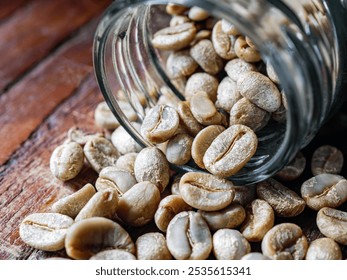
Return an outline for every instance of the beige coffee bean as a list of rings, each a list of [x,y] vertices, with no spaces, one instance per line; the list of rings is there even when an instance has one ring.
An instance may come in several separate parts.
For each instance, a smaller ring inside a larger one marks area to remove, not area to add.
[[[84,147],[84,152],[85,156],[93,169],[98,173],[104,168],[108,166],[114,166],[117,160],[120,155],[116,148],[112,144],[110,141],[102,137],[98,137],[88,141]]]
[[[177,108],[177,112],[179,115],[181,123],[182,123],[188,132],[191,136],[196,136],[203,128],[203,127],[195,118],[192,113],[190,109],[190,103],[187,101],[180,101],[178,104]]]
[[[175,178],[174,181],[171,186],[171,194],[174,195],[179,195],[180,197],[179,186],[179,182],[181,177],[179,176]]]
[[[118,206],[118,193],[116,190],[109,188],[110,189],[100,190],[95,194],[93,196],[81,210],[75,219],[76,222],[81,220],[86,219],[93,217],[103,217],[111,219],[113,218],[117,210]]]
[[[210,39],[211,37],[212,32],[209,30],[203,30],[205,29],[198,31],[194,39],[190,44],[190,46],[194,46],[195,45],[200,41],[206,39]]]
[[[183,24],[191,21],[190,20],[187,16],[180,15],[176,15],[172,17],[170,21],[169,26],[172,27]]]
[[[118,151],[119,153],[124,154],[135,152],[135,153],[141,151],[142,148],[131,135],[127,132],[123,126],[120,126],[112,133],[111,138],[112,143]],[[142,126],[138,123],[132,122],[131,125],[138,131],[140,131],[141,127]]]
[[[204,155],[206,151],[217,136],[225,130],[226,129],[222,126],[218,125],[212,125],[205,128],[198,133],[194,139],[192,145],[192,157],[197,165],[201,168],[205,169],[205,166],[203,160]]]
[[[234,59],[229,61],[225,66],[225,72],[226,70],[228,76],[234,81],[237,82],[240,75],[243,73],[252,72],[250,71],[256,72],[257,70],[256,66],[241,59],[237,58]]]
[[[273,82],[277,84],[281,84],[280,83],[279,79],[273,67],[270,63],[267,63],[266,65],[266,69],[267,75],[272,81]]]
[[[199,7],[195,6],[191,7],[193,8],[190,8],[188,15],[189,18],[194,21],[201,21],[205,20],[209,17],[209,13],[205,10]]]
[[[226,111],[226,112],[230,112],[231,109],[237,101],[244,97],[236,90],[236,82],[234,82],[231,78],[227,77],[225,77],[221,82],[218,87],[217,93],[216,108],[220,108]]]
[[[342,258],[342,254],[340,246],[332,239],[330,238],[321,238],[314,240],[309,246],[306,255],[305,259],[308,260],[341,260]]]
[[[175,79],[171,79],[170,81],[178,91],[179,92],[183,95],[184,95],[185,90],[187,82],[187,81],[186,77],[182,77]],[[170,96],[172,96],[171,94]]]
[[[70,142],[57,147],[53,152],[50,159],[50,169],[53,175],[60,180],[65,181],[75,178],[81,170],[83,166],[84,160],[83,150],[80,144],[74,142]]]
[[[105,218],[99,217],[92,217],[94,218],[85,219],[75,223],[75,224],[68,229],[65,241],[65,248],[68,256],[74,259],[88,259],[94,255],[106,249],[120,249],[133,254],[135,253],[135,246],[128,233],[117,223]]]
[[[120,156],[116,162],[116,167],[119,169],[127,171],[132,173],[133,175],[134,173],[134,167],[136,158],[138,154],[139,153],[130,153]]]
[[[155,33],[152,42],[153,46],[158,49],[163,50],[169,51],[178,50],[182,49],[186,47],[194,40],[197,30],[193,23],[183,23],[183,24],[171,27],[165,28]]]
[[[229,125],[240,124],[247,126],[256,132],[260,130],[266,126],[271,116],[268,112],[260,108],[251,102],[246,98],[242,98],[236,102],[230,110],[230,114]]]
[[[324,207],[328,207],[335,208],[341,205],[347,201],[347,180],[343,177],[338,175],[332,174],[321,174],[309,179],[302,184],[301,189],[301,196],[305,201],[308,207],[312,209],[317,211]]]
[[[76,192],[72,194],[62,198],[57,201],[52,205],[51,210],[56,213],[60,213],[61,214],[66,215],[74,219],[78,214],[83,207],[85,206],[92,196],[96,193],[95,188],[89,183]]]
[[[294,224],[290,223],[283,223],[275,226],[266,233],[262,241],[261,246],[262,251],[264,255],[272,259],[279,260],[300,260],[304,259],[308,246],[307,240],[302,231],[300,227]]]
[[[102,134],[100,133],[91,134],[87,134],[82,130],[77,127],[74,127],[70,128],[67,134],[68,139],[72,142],[75,142],[83,146],[84,145],[90,140],[94,138],[95,137],[102,137]]]
[[[247,72],[240,75],[237,81],[237,89],[240,93],[240,94],[259,107],[269,112],[274,112],[280,107],[281,103],[281,95],[274,83],[267,77],[257,72]]]
[[[251,39],[250,37],[246,36],[245,37],[246,42],[251,48],[256,49],[257,49],[257,48],[254,43]]]
[[[214,139],[210,146],[206,151],[203,160],[206,169],[215,175],[222,177],[227,177],[235,174],[243,167],[247,164],[256,151],[258,142],[257,137],[251,129],[243,125],[232,125]]]
[[[189,8],[185,6],[172,3],[168,3],[166,6],[166,12],[171,15],[179,15],[183,13],[189,9]]]
[[[234,186],[235,196],[233,202],[237,203],[245,207],[246,206],[256,199],[256,185],[254,184],[250,184],[252,185],[242,186]]]
[[[206,73],[197,73],[195,74],[194,74],[188,79],[185,90],[185,96],[187,100],[190,100],[192,96],[202,91],[206,93],[213,102],[217,101],[216,100],[217,91],[218,87],[219,84],[217,79],[213,76]]]
[[[347,212],[340,211],[332,208],[324,207],[318,211],[317,217],[316,219],[317,225],[322,234],[326,236],[331,238],[337,242],[343,245],[347,245]]]
[[[240,260],[243,256],[251,252],[251,247],[249,243],[242,235],[239,231],[231,229],[221,229],[214,233],[213,238],[213,252],[216,259],[221,260]]]
[[[265,200],[257,199],[250,204],[246,208],[246,217],[244,222],[241,227],[241,232],[246,239],[251,242],[258,242],[262,240],[267,231],[269,231],[274,225],[275,216],[272,208]]]
[[[169,182],[170,174],[169,164],[165,156],[162,151],[155,147],[150,147],[142,150],[138,155],[136,159],[134,168],[135,172],[135,177],[138,182],[147,181],[151,182],[157,186],[160,192],[163,192]]]
[[[222,27],[222,22],[220,19],[214,26],[212,33],[212,40],[213,46],[217,54],[224,59],[229,60],[230,60],[236,57],[236,54],[234,49],[234,45],[236,40],[236,36],[229,35],[223,32]]]
[[[171,221],[168,226],[166,235],[168,248],[171,254],[175,259],[182,260],[188,259],[193,260],[202,260],[208,257],[212,249],[212,238],[208,226],[200,214],[192,211],[182,212],[176,215]]]
[[[223,68],[224,66],[224,62],[222,58],[218,56],[210,40],[205,39],[200,41],[195,45],[191,47],[190,52],[191,57],[195,60],[204,71],[209,74],[214,75],[218,74]]]
[[[167,59],[166,68],[169,77],[174,79],[179,78],[183,76],[189,76],[194,73],[197,68],[198,68],[198,64],[195,61],[190,55],[188,50],[184,50],[182,51],[172,52]]]
[[[124,250],[116,249],[110,249],[112,250],[108,250],[102,251],[94,255],[89,259],[91,260],[136,260],[136,258],[133,254],[128,252]]]
[[[244,220],[246,216],[246,213],[244,209],[240,204],[233,203],[223,209],[218,211],[203,211],[199,210],[198,212],[200,213],[207,223],[211,231],[216,231],[220,229],[227,228],[232,229],[238,227]]]
[[[68,216],[57,213],[35,213],[26,217],[21,223],[19,227],[19,234],[23,242],[34,248],[41,250],[48,251],[57,251],[64,248],[64,243],[66,235],[67,229],[72,225],[74,221]]]
[[[251,252],[253,253],[249,253],[245,255],[240,259],[242,260],[270,260],[270,258],[258,252]]]
[[[306,166],[306,159],[304,155],[300,152],[298,152],[294,159],[280,171],[276,173],[276,177],[281,180],[286,181],[291,181],[296,179],[300,177],[304,170]]]
[[[222,19],[222,22],[221,27],[223,32],[229,35],[237,36],[240,35],[239,31],[237,30],[235,26],[226,20],[224,19]]]
[[[177,195],[173,194],[164,198],[160,201],[159,205],[154,217],[155,223],[160,230],[164,232],[166,232],[168,225],[175,215],[179,213],[184,211],[188,211],[192,210],[192,207],[187,204],[182,198],[180,195]]]
[[[167,160],[171,163],[175,164],[180,165],[186,164],[191,158],[191,150],[193,138],[191,137],[187,134],[177,134],[167,142],[166,153]]]
[[[246,43],[245,37],[241,36],[239,36],[236,40],[234,45],[234,49],[237,56],[238,57],[246,61],[247,62],[259,62],[261,59],[261,55],[257,49],[253,48]]]
[[[103,169],[101,171],[95,185],[97,190],[99,191],[101,190],[105,190],[110,188],[116,191],[117,191],[118,195],[121,196],[137,183],[136,179],[134,175],[128,171],[122,170],[114,166],[110,166]]]
[[[318,148],[314,153],[312,157],[311,164],[311,169],[313,176],[318,175],[324,173],[338,174],[341,172],[343,165],[344,160],[342,152],[335,147],[329,145],[325,145]]]
[[[219,178],[210,174],[197,172],[188,172],[182,176],[179,185],[180,194],[185,202],[196,209],[208,211],[215,211],[220,210],[224,208],[230,204],[233,200],[234,196],[233,186],[232,182]]]
[[[136,255],[139,260],[171,260],[172,257],[167,247],[166,240],[163,234],[156,232],[150,232],[152,233],[147,233],[141,236],[137,239],[135,244],[136,246]]]
[[[257,192],[258,198],[262,199],[269,203],[274,210],[276,215],[282,217],[293,217],[298,215],[304,210],[305,206],[305,201],[293,191],[272,178],[268,179],[268,180],[261,182],[257,184]]]
[[[197,92],[190,100],[190,108],[192,113],[194,117],[200,124],[205,125],[216,125],[221,124],[223,119],[222,116],[217,110],[214,104],[205,92],[201,91],[202,92]]]
[[[175,133],[179,125],[179,117],[175,109],[171,107],[164,105],[157,105],[150,110],[146,115],[141,127],[141,134],[149,141],[156,144],[165,142],[172,137]]]
[[[117,215],[126,223],[130,225],[135,227],[142,226],[146,224],[152,220],[158,207],[160,200],[160,193],[157,187],[153,183],[146,181],[148,182],[142,182],[135,185],[122,196],[119,200]]]
[[[274,112],[272,114],[272,118],[277,122],[281,123],[285,123],[287,118],[287,100],[283,90],[281,92],[281,97],[282,103],[280,107]]]

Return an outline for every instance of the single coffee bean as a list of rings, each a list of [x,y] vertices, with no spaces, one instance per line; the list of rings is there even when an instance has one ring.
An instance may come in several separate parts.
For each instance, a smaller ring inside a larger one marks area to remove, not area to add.
[[[330,238],[321,238],[314,240],[309,246],[306,255],[305,259],[308,260],[341,260],[342,258],[342,254],[340,246],[332,239]]]
[[[77,216],[81,209],[85,206],[92,196],[96,193],[95,188],[89,183],[76,192],[60,199],[53,204],[51,208],[53,212],[58,213],[69,216],[73,219]]]
[[[187,101],[180,101],[177,107],[177,111],[180,117],[180,120],[191,136],[196,136],[203,128],[203,127],[195,118],[192,113],[190,109],[190,103]]]
[[[267,75],[274,83],[279,84],[280,84],[279,78],[278,77],[273,67],[270,63],[267,63],[266,65],[266,69]]]
[[[71,142],[57,147],[53,152],[50,159],[50,169],[53,175],[57,178],[63,181],[66,181],[74,178],[78,175],[81,170],[83,166],[84,160],[83,150],[80,144],[73,142]]]
[[[178,15],[182,14],[189,9],[189,8],[185,6],[172,3],[168,3],[166,6],[166,12],[171,15]]]
[[[125,129],[123,126],[120,126],[112,133],[111,138],[112,143],[118,151],[122,154],[126,154],[130,153],[135,152],[135,153],[141,151],[142,148],[134,139]],[[132,122],[131,125],[138,131],[140,131],[141,127],[140,123]]]
[[[91,134],[87,134],[82,130],[76,127],[71,127],[73,128],[70,128],[67,134],[68,139],[72,142],[75,142],[83,146],[90,140],[94,138],[95,137],[102,137],[102,135],[101,133]]]
[[[231,35],[236,36],[241,35],[234,25],[227,21],[228,20],[222,19],[222,23],[221,27],[223,32],[229,35]]]
[[[206,93],[213,102],[217,101],[216,100],[217,91],[219,83],[217,79],[213,76],[209,74],[205,73],[194,73],[187,81],[187,83],[185,89],[185,96],[187,100],[190,100],[192,96],[193,96],[197,93],[202,91]]]
[[[112,250],[108,250],[102,251],[94,255],[89,259],[91,260],[136,260],[136,257],[132,254],[124,250],[116,249],[110,249]]]
[[[301,196],[305,201],[308,207],[312,209],[317,211],[322,208],[325,207],[335,208],[341,205],[347,201],[347,180],[341,176],[333,174],[320,174],[304,182],[301,187]]]
[[[174,50],[178,50],[182,49],[186,47],[194,40],[197,30],[193,23],[183,23],[183,24],[171,27],[165,28],[155,33],[153,38],[152,43],[154,47],[160,50],[167,50],[165,51]]]
[[[187,259],[196,260],[202,260],[208,257],[212,249],[212,238],[208,226],[200,214],[192,211],[182,212],[176,215],[171,221],[168,226],[166,235],[168,248],[173,257],[178,260],[183,260]]]
[[[98,173],[104,168],[108,166],[114,166],[117,160],[120,155],[116,148],[112,144],[110,141],[102,137],[98,137],[88,141],[84,147],[84,152],[85,156],[93,169]]]
[[[174,135],[179,125],[179,117],[175,109],[165,105],[157,105],[150,110],[146,115],[141,127],[141,133],[146,139],[152,143],[162,143],[166,141]]]
[[[240,204],[233,203],[223,209],[218,211],[203,211],[199,210],[198,212],[200,213],[207,223],[211,231],[216,231],[220,229],[227,228],[232,229],[238,227],[244,220],[246,216],[246,213],[244,209]]]
[[[337,242],[343,245],[347,245],[347,212],[340,211],[332,208],[325,207],[320,209],[317,215],[317,225],[322,234],[326,236],[331,238]]]
[[[256,66],[241,59],[237,58],[236,58],[232,60],[231,60],[226,64],[225,69],[225,70],[230,78],[235,82],[237,82],[240,75],[243,73],[252,72],[250,71],[256,72],[257,70]]]
[[[304,170],[306,166],[306,159],[304,155],[300,152],[298,152],[294,159],[286,166],[283,169],[276,173],[276,178],[277,178],[284,181],[291,181],[296,179],[300,177]]]
[[[236,57],[236,54],[234,49],[234,45],[236,40],[236,36],[229,35],[223,32],[222,27],[222,21],[218,21],[214,26],[212,33],[212,40],[213,46],[217,54],[224,59],[229,60],[230,60]]]
[[[41,250],[48,251],[57,251],[64,248],[64,243],[67,231],[68,228],[72,225],[74,221],[68,216],[57,213],[35,213],[26,217],[21,223],[19,229],[19,234],[23,242],[34,248]]]
[[[194,21],[201,21],[205,20],[209,17],[209,13],[205,10],[199,7],[195,6],[191,7],[193,8],[190,8],[188,15],[189,18]]]
[[[232,125],[227,129],[216,137],[204,154],[203,161],[206,168],[209,171],[213,174],[224,178],[236,174],[249,161],[256,151],[258,143],[257,137],[251,129],[243,125]]]
[[[308,245],[307,240],[302,231],[300,227],[294,224],[290,223],[283,223],[275,226],[266,233],[262,241],[261,246],[262,251],[264,255],[272,259],[279,260],[300,260],[304,259],[307,251]]]
[[[234,186],[233,188],[235,192],[235,196],[233,202],[237,203],[243,206],[244,207],[251,203],[251,202],[257,198],[256,191],[256,185],[254,184],[250,184],[252,185],[242,186]]]
[[[169,182],[170,174],[170,170],[168,162],[165,156],[162,151],[155,147],[150,147],[142,150],[138,155],[136,159],[134,168],[135,172],[135,177],[138,182],[147,181],[151,182],[157,186],[160,192],[163,192]]]
[[[190,20],[187,16],[181,15],[176,15],[172,16],[172,17],[170,21],[169,26],[172,27],[183,24],[189,22],[190,22]]]
[[[135,253],[135,246],[128,233],[117,223],[105,218],[99,217],[92,217],[94,218],[85,219],[75,223],[67,231],[65,242],[65,248],[68,256],[74,259],[88,259],[94,255],[106,249],[120,249],[133,254]]]
[[[258,252],[252,252],[254,253],[249,253],[245,255],[240,259],[242,260],[270,260],[270,258]]]
[[[212,32],[209,30],[201,30],[199,31],[198,31],[194,39],[190,44],[190,46],[194,46],[195,45],[202,40],[206,39],[210,39],[211,37]]]
[[[167,60],[166,67],[168,74],[169,77],[174,79],[179,78],[183,76],[189,76],[194,73],[197,68],[198,68],[198,64],[195,61],[190,55],[188,50],[184,50],[182,51],[172,52],[169,56]]]
[[[236,89],[236,82],[234,82],[231,78],[227,77],[225,77],[221,82],[218,87],[217,94],[217,99],[215,103],[216,107],[224,110],[229,113],[231,109],[237,101],[241,99],[242,97],[238,91]]]
[[[283,185],[274,179],[271,178],[267,180],[257,184],[257,194],[259,198],[264,200],[269,203],[274,210],[276,215],[282,217],[293,217],[298,215],[304,210],[305,206],[305,201],[293,191]]]
[[[134,167],[136,158],[138,154],[139,153],[130,153],[120,156],[116,162],[116,167],[119,169],[130,172],[130,173],[134,174]]]
[[[205,173],[193,172],[188,172],[182,176],[179,186],[180,193],[185,202],[191,206],[197,209],[208,211],[215,211],[220,210],[224,208],[230,204],[233,200],[234,196],[233,186],[232,182],[219,178],[210,174]]]
[[[213,252],[217,260],[240,260],[243,256],[251,252],[251,247],[249,243],[242,235],[239,231],[231,229],[219,229],[213,236]]]
[[[248,46],[254,49],[258,49],[257,48],[254,43],[250,38],[251,37],[245,36],[246,44],[247,42]]]
[[[156,232],[150,232],[152,233],[147,233],[141,236],[137,239],[135,244],[136,246],[136,255],[139,260],[171,260],[172,257],[167,247],[166,240],[163,234]]]
[[[274,225],[275,216],[272,208],[266,201],[259,199],[255,199],[251,204],[246,207],[246,217],[244,222],[241,227],[241,232],[246,239],[251,242],[258,242],[262,240],[264,236]]]
[[[237,56],[238,57],[246,61],[247,62],[259,62],[261,59],[261,55],[257,49],[253,48],[246,43],[245,37],[241,36],[239,36],[236,40],[234,46],[235,52]]]
[[[117,215],[126,223],[130,225],[135,227],[142,226],[146,224],[152,220],[158,207],[160,200],[160,193],[157,187],[153,183],[146,181],[148,182],[142,182],[135,185],[122,196],[119,200]]]
[[[343,165],[344,160],[342,152],[335,147],[327,145],[318,148],[314,153],[312,157],[311,163],[311,167],[312,173],[315,176],[324,173],[338,174],[341,172]]]
[[[192,136],[191,138],[188,134],[177,134],[167,142],[166,153],[167,160],[171,163],[175,164],[180,165],[186,164],[191,158],[191,149],[193,140]]]

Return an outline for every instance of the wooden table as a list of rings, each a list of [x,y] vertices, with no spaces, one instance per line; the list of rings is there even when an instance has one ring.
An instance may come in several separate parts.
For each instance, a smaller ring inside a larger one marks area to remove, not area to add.
[[[95,132],[99,130],[94,125],[93,113],[97,104],[103,100],[94,78],[92,62],[92,41],[100,14],[109,4],[111,0],[0,0],[0,166],[0,259],[41,259],[53,256],[64,256],[64,251],[49,253],[33,249],[23,244],[19,236],[18,227],[22,219],[30,213],[39,212],[47,212],[54,201],[77,190],[88,182],[95,182],[97,174],[86,166],[76,179],[63,183],[52,176],[49,167],[49,159],[53,149],[64,141],[68,129],[73,126],[77,126],[88,132]],[[304,152],[309,159],[313,151],[319,144],[333,144],[342,150],[347,158],[347,142],[342,138],[342,125],[347,122],[342,111],[333,121],[334,125],[329,125],[330,132],[323,131]],[[285,221],[294,221],[301,225],[310,241],[321,236],[315,225],[315,212],[306,210],[304,214],[295,219],[285,219]],[[303,179],[289,184],[297,191]],[[131,233],[134,238],[143,230]],[[252,244],[255,250],[259,249],[259,244]],[[346,164],[342,173],[347,177]],[[309,168],[307,168],[305,178],[309,177]],[[346,204],[341,209],[347,209]]]

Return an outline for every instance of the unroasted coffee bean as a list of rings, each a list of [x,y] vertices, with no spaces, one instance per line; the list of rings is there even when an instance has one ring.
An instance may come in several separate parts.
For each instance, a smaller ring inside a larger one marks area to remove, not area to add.
[[[189,8],[185,6],[172,3],[168,3],[166,6],[166,12],[171,15],[179,15],[183,13],[189,9]]]
[[[180,117],[180,119],[186,129],[191,136],[196,136],[203,128],[203,127],[195,118],[192,113],[190,109],[190,105],[188,101],[180,101],[177,107],[177,111]]]
[[[82,188],[76,192],[60,199],[53,204],[51,208],[53,212],[58,213],[69,216],[70,217],[74,219],[78,214],[80,211],[87,203],[90,199],[95,193],[95,189],[92,185],[88,183]]]
[[[171,260],[172,257],[167,247],[166,240],[163,234],[156,232],[150,232],[152,233],[147,233],[141,236],[137,239],[135,244],[136,246],[136,255],[139,260]]]
[[[106,190],[101,190],[96,193],[87,203],[81,210],[75,219],[75,221],[79,221],[85,219],[93,217],[98,217],[113,218],[117,210],[118,206],[118,194],[116,190],[112,189],[104,189]]]
[[[281,95],[275,84],[267,77],[257,72],[245,72],[247,73],[240,74],[237,83],[237,89],[240,93],[240,94],[259,107],[269,112],[274,112],[280,107],[281,103]]]
[[[233,202],[235,202],[245,207],[246,206],[256,199],[256,185],[254,184],[250,185],[244,186],[234,186],[233,188],[235,192],[235,196]]]
[[[126,154],[119,157],[116,163],[116,167],[119,169],[127,171],[132,173],[133,175],[134,173],[134,167],[136,158],[138,154],[139,153],[128,153],[130,154]]]
[[[179,195],[180,197],[179,188],[179,182],[181,178],[181,176],[176,176],[171,186],[171,194],[174,195]]]
[[[192,172],[188,172],[182,176],[181,180],[179,185],[180,193],[185,202],[191,206],[197,209],[208,211],[214,211],[223,209],[231,203],[234,197],[233,185],[231,182],[206,173]]]
[[[205,20],[209,17],[209,13],[205,10],[199,7],[195,6],[191,7],[193,8],[190,8],[188,15],[189,18],[194,21],[201,21]]]
[[[187,16],[180,15],[176,15],[171,18],[169,26],[172,27],[183,24],[191,21],[190,20]]]
[[[222,19],[222,23],[221,27],[223,32],[229,35],[233,35],[236,36],[240,35],[239,31],[237,30],[235,26],[226,20],[224,19]]]
[[[84,147],[84,153],[88,161],[93,169],[98,173],[104,168],[108,166],[114,166],[119,156],[119,153],[109,140],[102,137],[98,137],[88,141]]]
[[[276,215],[282,217],[293,217],[298,215],[304,210],[305,206],[305,201],[294,192],[277,181],[271,178],[267,180],[257,184],[257,194],[259,198],[264,200],[269,203],[274,210]]]
[[[205,73],[196,73],[191,76],[188,80],[185,89],[185,96],[188,101],[191,97],[197,93],[202,91],[206,93],[213,102],[215,102],[217,93],[218,85],[219,84],[217,79],[213,76],[209,74]]]
[[[328,207],[335,208],[343,204],[347,199],[347,180],[341,176],[333,174],[320,174],[304,182],[301,187],[301,195],[306,202],[307,206],[316,211],[324,207]]]
[[[245,36],[246,43],[252,48],[255,49],[257,49],[254,43],[250,38],[251,37]]]
[[[204,155],[206,151],[210,146],[214,139],[221,133],[226,129],[222,126],[218,125],[212,125],[205,128],[198,133],[194,139],[192,145],[192,157],[197,165],[201,168],[205,169],[205,166],[203,160]]]
[[[335,147],[327,145],[318,148],[314,153],[312,157],[311,164],[311,168],[313,176],[324,173],[338,174],[341,172],[343,165],[344,160],[342,152]]]
[[[74,222],[70,217],[57,213],[36,213],[28,216],[21,222],[19,229],[19,234],[21,238],[25,243],[34,248],[46,251],[57,251],[64,248],[64,243],[67,230]]]
[[[80,129],[76,127],[71,127],[73,128],[70,128],[67,134],[68,138],[71,142],[75,142],[83,146],[84,145],[90,140],[94,138],[95,137],[101,137],[102,135],[101,133],[91,134],[87,134],[83,131]]]
[[[116,249],[110,249],[112,250],[108,250],[102,251],[94,255],[89,259],[91,260],[136,260],[136,257],[132,254],[124,250]]]
[[[126,223],[133,226],[142,226],[146,224],[152,220],[157,209],[160,201],[160,193],[157,187],[153,183],[146,181],[148,182],[142,182],[135,185],[129,190],[120,198],[118,208],[117,215]]]
[[[225,70],[230,78],[234,81],[237,82],[239,77],[242,73],[250,72],[251,71],[257,71],[257,69],[254,65],[243,60],[238,58],[237,58],[228,62],[225,67]]]
[[[200,213],[207,223],[211,231],[216,231],[220,229],[227,228],[232,229],[238,227],[244,220],[246,216],[245,210],[240,204],[233,203],[222,210],[216,211],[203,211],[199,210],[198,212]]]
[[[215,50],[218,55],[224,59],[229,60],[230,60],[236,57],[236,52],[235,54],[234,46],[236,39],[236,37],[227,34],[223,32],[222,27],[222,21],[218,21],[214,26],[212,33],[212,42]]]
[[[195,36],[197,30],[193,23],[185,23],[180,25],[165,28],[155,33],[152,42],[153,46],[161,50],[179,50],[184,48],[188,46],[193,40]]]
[[[260,108],[245,98],[242,98],[236,102],[231,109],[230,114],[229,125],[242,124],[247,126],[256,132],[266,126],[271,116],[268,112]]]
[[[214,139],[210,146],[206,151],[203,160],[206,169],[215,175],[222,177],[227,177],[236,174],[249,161],[256,151],[258,142],[257,137],[251,129],[243,125],[232,125]]]
[[[242,260],[270,260],[270,258],[258,252],[252,252],[254,253],[249,253],[245,255],[240,259]]]
[[[291,181],[296,179],[300,177],[300,176],[303,172],[306,166],[306,159],[304,155],[300,152],[299,152],[292,161],[281,170],[280,171],[276,173],[276,177],[281,180],[286,181]]]
[[[314,240],[309,246],[306,255],[305,259],[308,260],[341,260],[342,258],[342,254],[341,249],[337,243],[332,239],[328,238],[321,238]]]
[[[68,256],[74,259],[88,259],[97,253],[106,249],[120,249],[133,254],[135,253],[135,246],[128,233],[117,223],[105,218],[99,217],[95,217],[93,218],[85,219],[75,223],[74,225],[69,228],[66,235],[65,244],[66,252]]]
[[[187,134],[177,134],[167,142],[166,153],[167,160],[171,163],[179,165],[181,165],[185,164],[190,160],[191,156],[191,149],[193,138],[191,137]]]
[[[198,31],[194,39],[191,43],[190,46],[194,46],[196,44],[200,41],[206,39],[210,39],[212,32],[209,30],[202,30]]]
[[[322,234],[333,239],[337,242],[343,245],[347,245],[347,212],[340,211],[332,208],[325,207],[320,209],[317,215],[317,225]]]
[[[204,71],[209,74],[214,75],[218,74],[223,68],[224,64],[223,59],[220,57],[218,55],[214,49],[211,41],[206,39],[200,41],[190,49],[190,53],[191,57],[195,60]]]
[[[229,77],[225,77],[221,82],[218,87],[217,94],[217,99],[215,104],[217,108],[221,108],[227,112],[229,112],[236,102],[242,98],[242,96],[236,89],[236,82],[235,82]]]
[[[123,126],[119,126],[112,134],[111,139],[112,143],[118,151],[122,154],[126,154],[130,153],[135,152],[135,153],[141,151],[142,148],[134,139],[125,129]],[[140,131],[141,125],[138,123],[132,122],[131,125],[138,131]]]
[[[219,229],[213,236],[213,252],[217,260],[240,260],[243,256],[251,252],[251,247],[249,243],[242,235],[239,231],[231,229]]]
[[[248,45],[244,37],[242,36],[240,36],[236,39],[234,47],[236,55],[247,62],[257,62],[261,60],[261,56],[258,50]]]
[[[267,75],[274,83],[279,84],[280,82],[278,77],[275,71],[274,70],[273,66],[269,63],[266,64],[266,69]]]
[[[72,142],[57,147],[53,152],[50,159],[50,169],[53,175],[57,178],[63,181],[66,181],[74,178],[78,175],[81,170],[83,166],[84,160],[83,149],[78,143]]]
[[[261,244],[262,251],[264,255],[276,260],[300,260],[304,259],[308,246],[307,240],[302,231],[300,227],[294,224],[290,223],[283,223],[277,225],[268,231],[265,235]]]
[[[145,119],[143,121],[141,128],[141,133],[146,139],[152,143],[162,143],[166,141],[174,135],[179,125],[179,117],[175,109],[171,107],[164,105],[157,105],[150,110],[146,115]]]
[[[258,242],[262,240],[267,231],[268,231],[273,227],[275,218],[274,212],[271,206],[265,201],[260,199],[255,199],[251,204],[246,207],[246,218],[244,222],[241,227],[241,232],[246,239],[251,242]]]
[[[206,259],[209,255],[212,249],[212,239],[210,231],[206,223],[199,213],[189,211],[187,212],[182,212],[176,215],[171,221],[168,225],[166,239],[167,237],[167,245],[170,252],[175,259],[182,260],[188,259],[195,260],[201,260]]]
[[[182,50],[184,51],[173,52],[170,54],[167,60],[166,67],[169,77],[174,79],[179,78],[183,76],[189,76],[195,72],[195,71],[198,67],[198,65],[195,61],[190,55],[188,50]]]
[[[188,211],[192,210],[192,207],[187,204],[182,198],[180,195],[174,195],[174,194],[166,197],[160,201],[159,205],[154,217],[155,222],[157,226],[161,231],[166,232],[168,225],[173,218],[179,213],[184,211]]]
[[[162,151],[155,147],[150,147],[142,150],[138,155],[136,159],[134,168],[135,172],[135,177],[138,182],[149,181],[156,185],[161,192],[163,192],[169,182],[170,175],[170,171],[168,162],[165,156]]]

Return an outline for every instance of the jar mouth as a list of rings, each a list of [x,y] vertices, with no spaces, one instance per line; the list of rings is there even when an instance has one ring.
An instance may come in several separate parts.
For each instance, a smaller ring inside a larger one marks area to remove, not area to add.
[[[324,114],[321,104],[315,104],[311,97],[314,93],[320,95],[324,94],[321,89],[325,88],[317,75],[317,68],[321,68],[321,64],[317,64],[315,55],[305,33],[305,27],[293,11],[281,1],[218,1],[206,0],[202,1],[190,0],[179,0],[173,2],[187,6],[198,6],[210,12],[214,17],[226,19],[235,25],[244,34],[250,37],[258,48],[264,60],[272,65],[280,80],[281,86],[286,93],[288,106],[285,124],[273,122],[258,132],[259,145],[256,154],[245,167],[229,179],[239,185],[255,183],[263,180],[273,175],[294,157],[299,150],[315,133],[310,127],[316,128],[321,119],[317,114]],[[152,108],[163,93],[161,89],[165,86],[174,98],[181,101],[184,97],[177,85],[173,84],[163,68],[165,56],[159,53],[151,44],[151,37],[156,30],[150,25],[159,21],[165,22],[164,16],[153,17],[151,13],[161,5],[166,4],[170,1],[128,1],[115,1],[106,12],[97,30],[94,43],[94,66],[99,85],[107,103],[119,122],[136,141],[142,146],[152,146],[131,124],[117,102],[120,97],[117,89],[122,89],[126,99],[137,113],[140,122],[144,119],[147,108]],[[171,165],[173,169],[184,171],[204,171],[191,162],[181,166]],[[306,81],[317,81],[317,85]],[[316,126],[311,124],[317,122]]]

